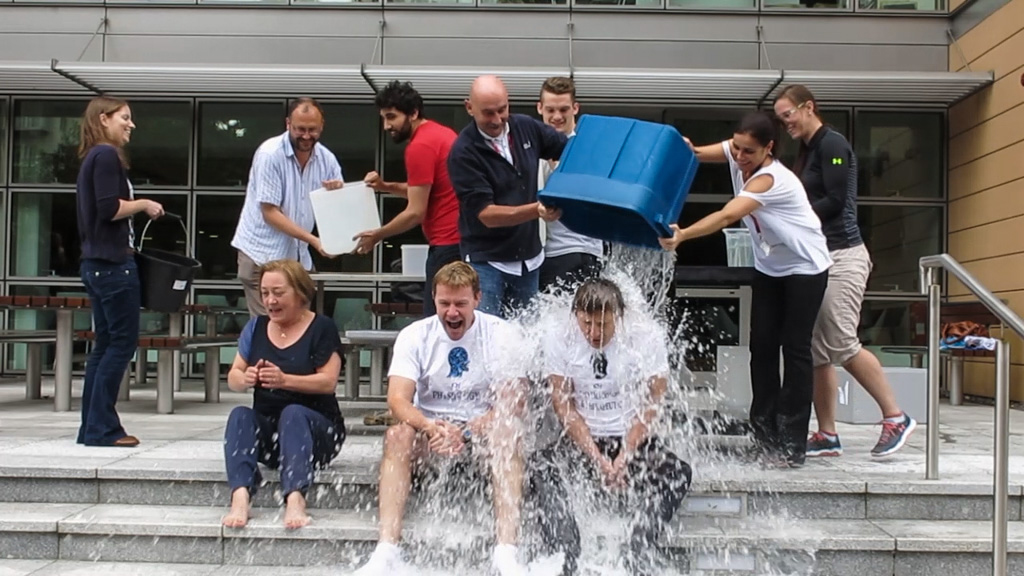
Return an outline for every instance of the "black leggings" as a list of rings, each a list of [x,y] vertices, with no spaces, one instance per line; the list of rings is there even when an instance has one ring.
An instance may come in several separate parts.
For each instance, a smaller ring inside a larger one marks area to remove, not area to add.
[[[686,495],[692,479],[691,467],[669,450],[656,438],[650,438],[640,445],[628,467],[628,489],[639,495],[640,506],[631,521],[632,527],[630,541],[631,550],[642,551],[654,546]],[[542,539],[542,553],[553,554],[561,551],[565,554],[564,576],[576,574],[580,547],[579,529],[569,501],[568,492],[557,463],[566,460],[570,466],[576,466],[585,459],[589,473],[596,481],[601,474],[569,438],[563,437],[560,441],[536,454],[530,461],[528,498],[536,515]],[[622,447],[622,439],[611,437],[596,437],[595,441],[602,454],[614,461]]]
[[[813,369],[811,351],[812,333],[827,284],[828,275],[826,271],[816,275],[796,275],[773,277],[757,272],[752,287],[750,358],[750,373],[752,392],[750,419],[757,440],[765,449],[800,458],[805,454],[813,392]],[[780,378],[780,346],[784,364],[784,375]]]

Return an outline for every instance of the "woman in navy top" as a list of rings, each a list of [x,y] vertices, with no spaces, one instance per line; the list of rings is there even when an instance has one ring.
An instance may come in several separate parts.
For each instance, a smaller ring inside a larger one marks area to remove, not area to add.
[[[232,499],[230,512],[222,519],[225,526],[243,528],[247,523],[251,498],[262,481],[258,461],[272,468],[280,467],[281,491],[286,503],[284,522],[287,528],[299,528],[309,523],[305,495],[313,479],[314,468],[323,468],[338,454],[345,438],[345,427],[335,394],[335,390],[342,365],[339,331],[331,318],[308,310],[314,291],[313,281],[299,263],[293,260],[274,260],[261,267],[260,288],[267,315],[252,318],[243,329],[236,357],[228,376],[229,388],[239,392],[253,390],[253,407],[238,406],[231,412],[225,430],[225,458]]]
[[[152,219],[163,215],[163,206],[151,200],[135,200],[127,174],[127,162],[123,148],[129,141],[134,125],[128,104],[124,100],[108,97],[97,97],[90,102],[81,121],[79,155],[82,159],[76,187],[77,223],[82,251],[80,268],[82,281],[89,296],[96,339],[87,362],[82,402],[82,420],[77,442],[90,446],[137,446],[140,440],[127,434],[121,425],[115,406],[122,378],[137,347],[141,302],[140,285],[133,254],[134,237],[131,219],[137,213],[144,212]]]

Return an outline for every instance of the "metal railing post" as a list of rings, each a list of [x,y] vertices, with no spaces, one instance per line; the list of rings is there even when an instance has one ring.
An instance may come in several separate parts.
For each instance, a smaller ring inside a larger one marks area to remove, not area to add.
[[[940,326],[940,287],[935,281],[935,268],[929,268],[926,275],[928,299],[927,388],[927,425],[926,448],[926,479],[935,480],[939,478],[939,386],[940,364],[939,346]]]
[[[996,383],[994,446],[994,504],[993,527],[993,576],[1003,576],[1007,574],[1008,506],[1008,454],[1009,432],[1008,428],[1009,412],[1009,393],[1010,347],[1008,342],[1000,339],[996,343],[995,357]]]

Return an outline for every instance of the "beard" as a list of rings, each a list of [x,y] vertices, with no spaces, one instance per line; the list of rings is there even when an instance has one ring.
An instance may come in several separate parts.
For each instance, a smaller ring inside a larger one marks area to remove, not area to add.
[[[393,131],[391,135],[394,143],[399,144],[406,142],[411,138],[413,132],[411,123],[407,120],[401,127]]]

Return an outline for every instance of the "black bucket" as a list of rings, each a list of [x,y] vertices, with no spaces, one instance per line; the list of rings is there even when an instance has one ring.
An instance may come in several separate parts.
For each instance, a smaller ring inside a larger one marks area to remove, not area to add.
[[[193,279],[201,267],[201,263],[194,258],[158,249],[144,249],[143,245],[146,231],[153,220],[149,220],[146,224],[140,237],[140,242],[135,254],[135,259],[140,279],[142,308],[149,310],[170,313],[180,311],[186,301]],[[178,219],[188,239],[188,232],[180,216],[165,213],[165,216]]]

